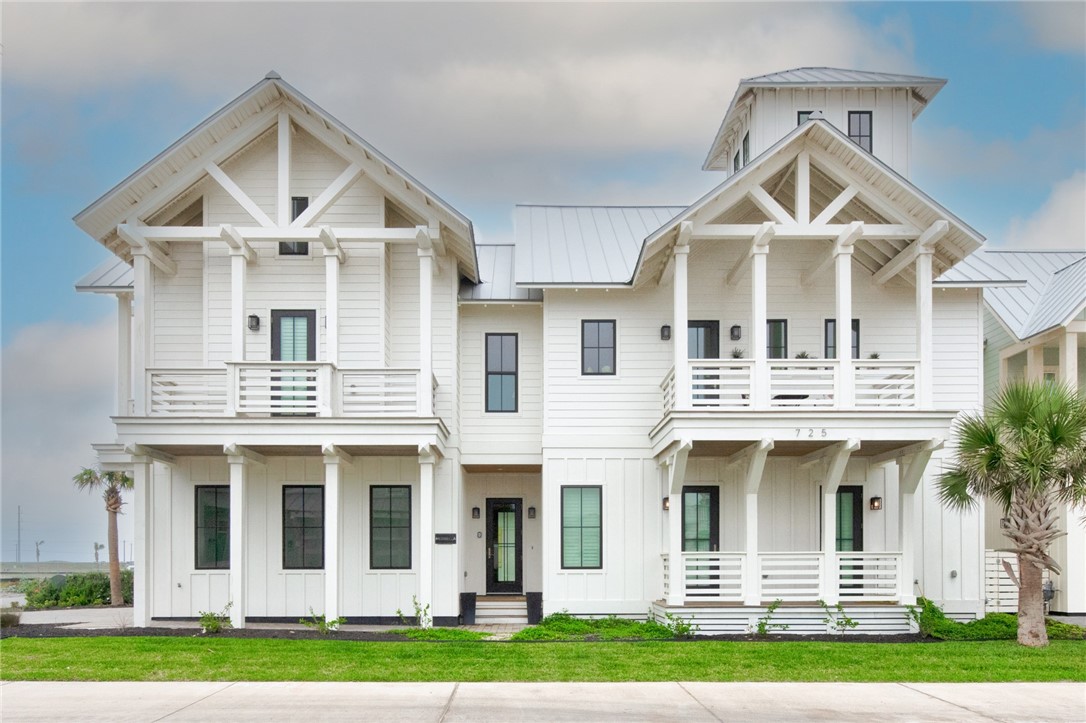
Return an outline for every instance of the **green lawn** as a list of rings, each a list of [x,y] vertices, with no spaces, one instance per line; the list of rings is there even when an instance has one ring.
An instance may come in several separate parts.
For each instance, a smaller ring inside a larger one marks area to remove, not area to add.
[[[950,642],[926,644],[779,642],[505,643],[372,643],[329,640],[270,640],[266,639],[95,637],[42,639],[10,638],[0,642],[1,677],[5,680],[258,681],[866,681],[1086,681],[1086,642],[1058,641],[1041,650],[1021,648],[1010,642]]]

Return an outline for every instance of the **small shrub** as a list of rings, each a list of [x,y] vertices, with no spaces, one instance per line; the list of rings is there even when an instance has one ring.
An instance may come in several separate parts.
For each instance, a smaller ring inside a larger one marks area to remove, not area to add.
[[[625,640],[668,639],[676,636],[668,626],[652,620],[639,621],[612,616],[596,619],[574,617],[565,611],[544,617],[538,625],[525,628],[509,638],[514,641],[559,641],[596,639],[601,640]]]
[[[687,621],[683,618],[665,611],[664,616],[666,621],[663,625],[671,634],[674,638],[686,638],[691,637],[700,630],[700,626]]]
[[[18,588],[27,596],[27,606],[33,608],[78,607],[111,604],[111,599],[109,578],[107,573],[86,573],[37,580],[33,579],[23,580]],[[133,570],[121,570],[121,581],[122,593],[125,604],[131,604],[133,600]]]
[[[11,608],[0,610],[0,628],[4,628],[13,627],[19,625],[21,618],[21,610],[13,604]]]
[[[421,605],[416,596],[412,595],[412,602],[415,614],[413,623],[406,619],[399,607],[396,611],[397,616],[403,625],[408,626],[416,626],[423,629],[428,629],[433,627],[433,623],[429,604]]]
[[[918,607],[910,607],[907,614],[916,623],[922,635],[939,639],[957,641],[1012,640],[1017,639],[1017,615],[1009,613],[991,613],[981,618],[964,623],[958,622],[946,617],[942,610],[930,600],[923,598],[918,598]],[[1081,627],[1047,618],[1046,627],[1050,639],[1065,640],[1082,640],[1086,635],[1086,629]]]
[[[219,613],[203,611],[199,611],[199,623],[204,634],[216,634],[232,627],[230,620],[229,613],[232,606],[232,601],[227,603],[223,610]]]
[[[857,627],[859,623],[847,615],[844,610],[843,605],[839,602],[831,608],[824,600],[820,599],[816,602],[823,608],[825,615],[823,622],[837,631],[842,634]]]
[[[786,624],[773,623],[772,619],[778,608],[782,605],[783,600],[778,598],[771,603],[767,608],[765,615],[757,619],[756,623],[751,632],[759,636],[765,636],[775,630],[786,631],[790,626]]]
[[[333,619],[327,619],[325,615],[317,615],[311,606],[310,608],[310,619],[300,618],[299,622],[308,628],[315,629],[322,635],[327,635],[336,632],[340,626],[346,622],[346,618],[340,617]]]

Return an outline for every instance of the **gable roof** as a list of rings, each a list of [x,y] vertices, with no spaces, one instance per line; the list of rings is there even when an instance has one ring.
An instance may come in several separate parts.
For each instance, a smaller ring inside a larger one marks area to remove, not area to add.
[[[986,251],[983,257],[987,263],[1023,280],[1024,284],[1011,288],[985,288],[984,293],[985,303],[1009,331],[1021,341],[1068,323],[1086,307],[1086,251]]]
[[[553,286],[568,285],[622,285],[631,283],[646,236],[663,223],[683,210],[683,206],[567,206],[517,205],[515,215],[516,271],[515,282],[521,285]]]
[[[231,146],[243,135],[256,139],[276,120],[272,109],[285,106],[298,121],[311,122],[336,140],[332,150],[363,165],[364,176],[385,188],[395,181],[396,191],[392,199],[409,198],[433,212],[463,242],[458,254],[468,267],[469,275],[474,277],[477,265],[474,253],[474,231],[471,221],[348,127],[273,72],[210,116],[76,215],[74,219],[79,227],[119,256],[128,257],[127,246],[114,236],[117,225],[126,222],[135,209],[145,206],[138,215],[146,219],[204,179],[203,167],[225,148],[234,150],[227,157],[241,151],[244,145]],[[177,192],[159,199],[163,189],[178,185]]]
[[[131,292],[134,287],[134,276],[132,266],[116,256],[108,258],[78,280],[75,285],[75,289],[79,292],[104,293],[116,293]]]
[[[912,92],[912,113],[914,120],[948,81],[940,78],[824,67],[801,67],[748,78],[741,80],[731,100],[703,165],[703,170],[714,170],[714,161],[720,153],[737,107],[753,89],[799,87],[820,88],[906,88]]]

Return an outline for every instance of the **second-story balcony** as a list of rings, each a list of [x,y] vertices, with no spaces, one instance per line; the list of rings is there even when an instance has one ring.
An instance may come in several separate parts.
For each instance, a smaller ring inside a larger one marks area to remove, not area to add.
[[[147,409],[132,409],[134,416],[170,417],[408,417],[422,414],[421,394],[430,394],[431,408],[437,383],[432,374],[426,385],[420,384],[420,370],[416,368],[342,368],[327,362],[246,362],[227,362],[224,366],[205,368],[153,368],[146,370]]]
[[[850,365],[851,382],[846,381],[839,361],[835,359],[769,359],[761,366],[753,360],[737,359],[695,359],[686,361],[689,396],[677,387],[675,368],[670,369],[661,384],[664,414],[684,407],[695,411],[728,410],[732,411],[786,409],[794,410],[811,409],[897,410],[918,408],[917,384],[919,360],[853,360]]]

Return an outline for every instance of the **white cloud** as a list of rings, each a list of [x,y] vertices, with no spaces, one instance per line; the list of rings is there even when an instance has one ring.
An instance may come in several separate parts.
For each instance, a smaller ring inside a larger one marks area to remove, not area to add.
[[[106,542],[106,514],[99,496],[77,492],[70,478],[82,467],[96,463],[90,444],[114,439],[110,418],[114,396],[115,321],[109,318],[87,325],[48,322],[22,328],[3,349],[2,370],[3,455],[2,460],[3,560],[15,559],[17,507],[23,507],[23,562],[34,559],[33,540],[45,540],[41,559],[93,560],[92,542]],[[132,541],[130,515],[123,516],[121,525],[122,537]]]
[[[1020,5],[1019,9],[1033,40],[1039,47],[1051,50],[1075,53],[1086,53],[1086,3],[1071,1],[1069,2],[1028,2]]]
[[[1086,250],[1086,180],[1086,173],[1079,171],[1071,176],[1056,183],[1043,205],[1026,218],[1016,217],[1011,220],[1006,235],[1006,243],[1008,247],[1034,249],[1059,249]]]

